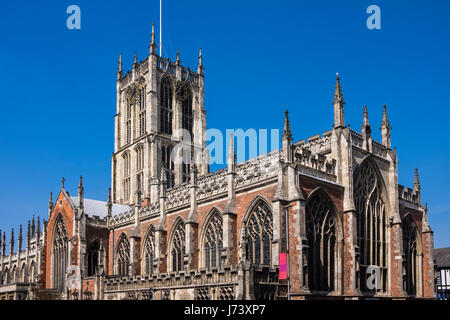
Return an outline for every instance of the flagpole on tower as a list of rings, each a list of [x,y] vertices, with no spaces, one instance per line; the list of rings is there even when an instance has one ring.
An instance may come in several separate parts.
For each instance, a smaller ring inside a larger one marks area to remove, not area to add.
[[[160,53],[159,54],[161,58],[162,56],[162,0],[160,0],[160,44],[159,49]]]

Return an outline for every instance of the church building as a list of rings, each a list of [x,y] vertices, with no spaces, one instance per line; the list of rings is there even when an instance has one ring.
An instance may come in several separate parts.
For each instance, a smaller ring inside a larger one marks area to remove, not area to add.
[[[334,95],[329,111],[334,113],[334,122],[328,131],[297,141],[293,138],[288,113],[280,110],[281,148],[237,164],[233,139],[228,147],[226,168],[210,173],[206,140],[205,79],[201,50],[195,71],[183,66],[178,51],[175,62],[157,55],[154,30],[147,59],[138,62],[136,54],[131,72],[123,73],[121,56],[117,73],[117,103],[115,115],[114,149],[111,160],[111,185],[106,202],[85,197],[82,177],[75,196],[65,189],[64,178],[58,194],[49,201],[47,219],[28,222],[24,247],[22,225],[18,234],[17,248],[13,229],[6,255],[6,232],[0,233],[0,299],[66,299],[70,300],[181,299],[216,300],[251,299],[288,299],[287,279],[279,279],[280,253],[290,252],[290,299],[430,299],[435,298],[433,250],[433,232],[429,224],[427,206],[422,204],[419,176],[416,168],[412,189],[398,184],[398,162],[396,149],[391,146],[390,126],[386,106],[380,109],[382,142],[375,141],[372,137],[367,106],[363,108],[361,132],[356,132],[346,125],[344,114],[345,105],[339,74],[336,79]]]

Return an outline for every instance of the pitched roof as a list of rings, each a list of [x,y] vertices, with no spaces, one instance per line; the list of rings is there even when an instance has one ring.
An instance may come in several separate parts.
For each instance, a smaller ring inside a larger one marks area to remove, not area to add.
[[[444,248],[434,249],[433,257],[436,262],[436,267],[450,267],[450,247],[446,247],[448,248]]]
[[[107,202],[96,200],[84,198],[84,212],[89,216],[98,216],[101,218],[105,218],[107,214]],[[113,204],[112,211],[112,216],[118,215],[124,212],[130,211],[132,209],[130,206],[117,204]],[[70,198],[73,203],[75,207],[78,207],[78,197],[72,196]]]

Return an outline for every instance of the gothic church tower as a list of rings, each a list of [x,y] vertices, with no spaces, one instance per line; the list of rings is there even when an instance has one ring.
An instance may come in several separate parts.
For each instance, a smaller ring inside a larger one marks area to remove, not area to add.
[[[168,188],[189,181],[190,165],[188,159],[196,162],[200,174],[208,173],[207,157],[205,155],[206,112],[204,106],[204,77],[201,50],[196,72],[182,66],[178,50],[175,62],[157,55],[156,51],[155,34],[153,25],[148,59],[139,62],[135,53],[132,70],[124,75],[122,69],[122,56],[120,56],[117,74],[117,112],[115,116],[115,141],[112,159],[112,199],[114,203],[136,205],[138,189],[144,198],[153,203],[157,198],[161,171],[166,175]]]

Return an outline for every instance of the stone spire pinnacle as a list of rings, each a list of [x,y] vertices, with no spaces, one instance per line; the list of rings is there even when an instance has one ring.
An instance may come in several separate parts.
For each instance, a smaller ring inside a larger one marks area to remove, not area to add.
[[[28,219],[27,232],[27,248],[31,247],[30,246],[31,233],[30,226],[30,222]]]
[[[14,241],[15,243],[14,236],[14,228],[12,228],[11,231],[10,247],[10,255],[14,253]]]
[[[290,163],[292,162],[292,136],[290,127],[290,123],[288,115],[288,110],[286,109],[285,113],[284,126],[282,138],[282,156],[285,162]]]
[[[121,79],[123,74],[122,65],[122,53],[120,53],[119,60],[118,68],[117,73],[117,79],[119,80]]]
[[[283,139],[292,139],[292,136],[290,127],[290,123],[288,114],[288,110],[286,108],[285,113],[284,125],[283,132]]]
[[[137,182],[136,199],[136,206],[140,207],[141,205],[142,200],[141,197],[142,194],[141,189],[141,177],[139,174],[137,177]]]
[[[203,74],[203,70],[202,53],[202,49],[200,46],[199,53],[199,59],[197,69],[197,73],[199,74]]]
[[[234,145],[234,137],[232,133],[230,133],[229,143],[229,147],[228,151],[227,160],[228,173],[230,173],[235,172],[236,162],[236,157]]]
[[[31,236],[33,237],[35,233],[35,219],[34,214],[32,218],[31,229]]]
[[[112,199],[111,188],[109,188],[108,193],[107,210],[107,217],[111,217],[112,215],[112,205],[113,207]]]
[[[53,208],[53,203],[52,192],[50,192],[50,197],[48,205],[48,219],[50,219],[52,214]]]
[[[179,48],[177,48],[177,52],[176,63],[177,65],[181,65],[180,55]]]
[[[420,189],[420,183],[419,179],[418,168],[415,168],[414,183],[414,189]]]
[[[334,101],[335,103],[340,102],[344,102],[343,98],[342,89],[341,87],[339,73],[336,73],[336,81],[335,90]]]
[[[20,224],[19,232],[18,243],[18,250],[19,252],[22,251],[22,243],[23,239],[22,230],[22,224]]]
[[[36,231],[37,235],[37,239],[39,239],[41,230],[40,225],[40,218],[38,215],[37,222],[37,233]]]
[[[155,36],[154,23],[152,23],[152,30],[151,37],[150,50],[150,54],[152,55],[156,54],[156,47]]]
[[[391,148],[391,143],[390,132],[391,128],[387,115],[386,105],[384,105],[383,108],[383,114],[382,121],[380,129],[382,134],[382,143],[385,147],[390,148]]]
[[[368,113],[367,106],[364,106],[363,111],[363,125],[370,125],[369,122],[368,117]]]
[[[137,65],[137,52],[135,51],[133,64],[133,68],[135,68]]]
[[[80,177],[78,188],[78,205],[80,209],[83,209],[84,205],[84,193],[83,180],[81,174]]]
[[[3,232],[3,241],[2,246],[3,244],[2,249],[2,255],[5,256],[6,250],[6,232]]]
[[[363,111],[363,123],[361,129],[361,133],[363,140],[363,149],[367,150],[371,152],[372,143],[371,142],[371,128],[369,123],[367,106],[364,106]]]
[[[340,81],[339,73],[336,73],[336,81],[334,98],[333,102],[334,108],[334,128],[344,128],[345,126],[344,113],[344,105],[345,103],[343,97]]]
[[[62,189],[66,188],[65,187],[65,181],[66,181],[64,177],[62,177],[61,181],[62,185]]]
[[[415,168],[414,181],[414,187],[413,185],[414,193],[416,198],[416,202],[420,207],[421,203],[421,187],[420,183],[419,178],[418,168]]]

